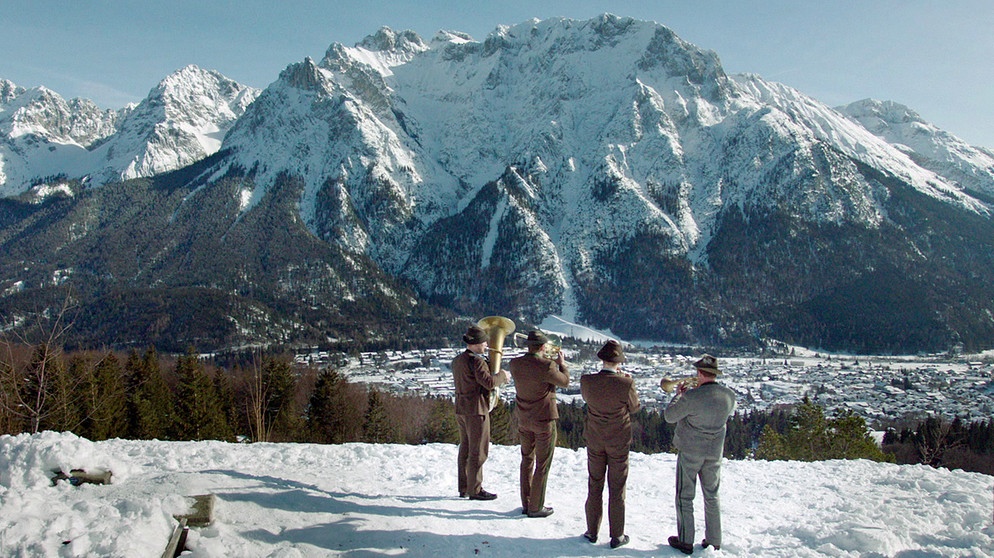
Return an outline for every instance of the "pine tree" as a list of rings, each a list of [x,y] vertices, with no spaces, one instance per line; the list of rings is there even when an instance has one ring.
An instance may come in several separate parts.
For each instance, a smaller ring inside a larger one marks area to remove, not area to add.
[[[83,359],[72,358],[67,366],[60,365],[51,369],[52,376],[50,386],[50,411],[41,425],[45,429],[59,432],[72,431],[78,433],[82,419],[80,401],[80,380],[85,377],[85,373],[79,370],[77,363]]]
[[[784,460],[789,459],[787,452],[785,448],[786,443],[783,435],[778,433],[771,424],[767,424],[763,428],[755,454],[756,459],[763,460]]]
[[[185,355],[178,358],[176,365],[176,375],[178,379],[176,413],[174,424],[175,438],[181,440],[191,440],[195,441],[212,439],[231,440],[231,431],[220,409],[220,405],[213,381],[192,349]]]
[[[518,443],[514,422],[510,407],[501,398],[491,412],[491,439],[494,444],[503,445],[513,445]],[[451,417],[451,437],[455,443],[458,443],[458,424],[455,417],[454,411],[454,407],[450,402],[446,401],[445,407],[448,411],[447,415]],[[447,426],[443,422],[440,426]]]
[[[363,441],[370,443],[389,443],[393,441],[394,435],[393,429],[389,422],[385,406],[379,391],[375,389],[371,389],[368,394],[367,403],[367,409],[364,415],[363,426]]]
[[[307,416],[308,429],[314,441],[320,443],[340,444],[349,441],[347,434],[349,429],[346,423],[347,417],[346,403],[344,395],[345,380],[336,370],[326,370],[319,375],[309,401]]]
[[[104,440],[127,435],[127,400],[123,378],[123,369],[119,360],[113,352],[109,352],[96,363],[86,390],[88,394],[86,416],[83,423],[88,437],[93,440]]]
[[[850,412],[843,412],[830,419],[826,418],[821,407],[806,399],[796,407],[790,421],[790,426],[785,434],[778,433],[770,423],[764,427],[756,452],[757,459],[811,461],[834,459],[868,459],[878,461],[892,461],[893,459],[882,452],[870,435],[864,419]]]
[[[134,439],[166,439],[171,428],[173,399],[172,394],[162,376],[158,356],[154,348],[149,347],[142,358],[133,349],[125,365],[126,383],[129,395],[128,404],[128,436]]]
[[[238,432],[239,416],[235,395],[234,387],[230,377],[224,369],[215,370],[214,377],[214,383],[219,402],[220,412],[224,418],[224,422],[229,426],[228,438],[235,439]]]
[[[267,396],[264,402],[266,422],[270,429],[267,437],[269,441],[293,441],[297,439],[302,429],[301,414],[295,401],[296,387],[296,381],[288,361],[276,359],[268,359],[263,366],[263,380]]]

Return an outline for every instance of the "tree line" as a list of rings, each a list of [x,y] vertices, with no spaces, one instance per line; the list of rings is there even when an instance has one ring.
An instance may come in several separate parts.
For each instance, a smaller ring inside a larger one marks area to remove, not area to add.
[[[335,443],[458,443],[458,426],[450,397],[402,395],[351,382],[337,370],[295,366],[289,357],[271,356],[238,360],[226,367],[201,358],[192,350],[180,356],[161,355],[152,347],[143,352],[87,351],[65,353],[54,344],[18,345],[6,343],[0,356],[0,434],[34,433],[43,430],[68,431],[92,440],[115,438],[141,439]],[[872,437],[865,419],[849,411],[827,416],[821,407],[805,399],[801,404],[762,411],[738,412],[729,419],[724,452],[729,459],[812,460],[861,458],[905,464],[917,463],[994,474],[994,421],[967,422],[936,417],[887,425],[881,445]],[[633,414],[633,451],[644,453],[672,452],[673,425],[666,423],[660,411],[642,409]],[[559,403],[558,446],[573,449],[583,447],[584,404]],[[495,444],[512,445],[519,443],[513,403],[500,402],[491,414],[491,438]]]

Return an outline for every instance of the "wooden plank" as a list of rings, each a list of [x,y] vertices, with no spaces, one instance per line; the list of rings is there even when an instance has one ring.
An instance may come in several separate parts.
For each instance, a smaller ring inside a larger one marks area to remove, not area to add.
[[[187,528],[187,523],[186,519],[180,519],[169,540],[167,545],[162,554],[162,558],[175,558],[185,549],[180,546],[181,539],[185,539],[184,535]]]

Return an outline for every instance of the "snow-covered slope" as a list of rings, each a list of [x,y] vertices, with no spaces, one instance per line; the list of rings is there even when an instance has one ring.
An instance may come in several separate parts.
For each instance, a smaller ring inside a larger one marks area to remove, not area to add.
[[[951,180],[967,192],[982,196],[988,201],[994,200],[994,153],[987,149],[970,146],[960,139],[923,120],[916,112],[896,102],[865,99],[837,109],[858,123],[865,129],[903,151],[917,164]]]
[[[632,454],[627,489],[626,531],[632,543],[619,549],[609,550],[606,519],[596,546],[582,539],[587,478],[585,450],[556,450],[546,498],[556,513],[545,520],[522,516],[517,487],[519,448],[493,445],[485,467],[484,487],[500,496],[493,502],[476,502],[456,497],[456,445],[436,444],[416,446],[355,444],[333,445],[109,440],[95,443],[69,434],[48,433],[0,437],[0,553],[6,556],[160,556],[176,523],[172,515],[188,513],[194,495],[211,493],[217,497],[212,526],[190,529],[186,545],[197,556],[315,557],[365,555],[518,557],[524,555],[572,557],[603,556],[677,556],[665,541],[676,530],[673,500],[675,456]],[[721,550],[695,548],[695,555],[733,557],[824,557],[931,556],[984,558],[994,556],[994,528],[991,524],[992,477],[982,474],[860,461],[796,462],[728,461],[723,464],[721,494],[723,541]],[[51,486],[52,468],[68,473],[73,468],[112,470],[111,485]],[[702,502],[698,494],[697,541],[703,538]]]

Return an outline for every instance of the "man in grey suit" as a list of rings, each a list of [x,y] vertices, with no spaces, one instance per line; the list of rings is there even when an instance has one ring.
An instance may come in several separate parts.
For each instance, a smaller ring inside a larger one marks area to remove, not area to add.
[[[483,465],[488,456],[490,440],[490,391],[509,382],[508,373],[502,370],[497,374],[491,374],[486,355],[488,342],[486,332],[476,325],[469,327],[463,338],[467,348],[464,352],[456,356],[451,365],[455,387],[455,408],[460,436],[458,455],[458,488],[460,497],[467,497],[473,500],[494,500],[497,495],[482,489]]]
[[[606,476],[609,496],[608,509],[610,543],[611,549],[626,545],[630,539],[625,533],[625,495],[629,466],[629,453],[632,440],[631,414],[641,407],[632,377],[620,371],[620,366],[626,359],[620,343],[610,339],[597,354],[602,363],[600,373],[583,375],[580,380],[582,396],[587,405],[584,434],[587,444],[588,492],[585,508],[587,530],[583,536],[592,543],[596,543],[603,512],[603,492]]]
[[[720,471],[727,421],[734,411],[736,404],[734,391],[715,382],[721,372],[716,357],[706,354],[693,364],[697,370],[698,387],[691,389],[682,384],[677,388],[676,395],[663,413],[667,423],[675,423],[674,444],[678,451],[676,478],[676,510],[678,535],[669,537],[668,544],[686,554],[692,554],[695,531],[693,501],[699,476],[704,500],[705,536],[701,546],[719,549],[722,541],[719,497]]]

